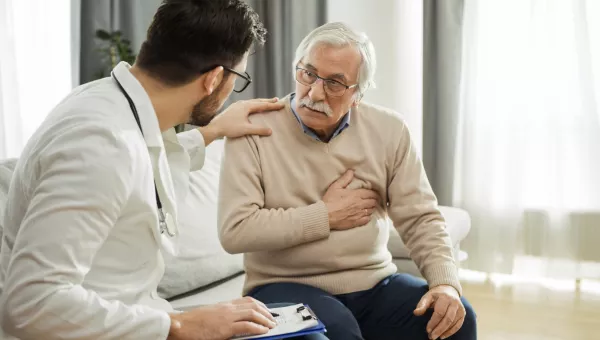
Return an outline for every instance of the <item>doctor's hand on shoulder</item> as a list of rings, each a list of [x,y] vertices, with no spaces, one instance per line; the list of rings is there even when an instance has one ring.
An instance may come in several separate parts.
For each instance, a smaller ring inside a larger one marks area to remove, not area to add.
[[[224,340],[244,334],[253,335],[265,334],[276,325],[267,307],[261,302],[249,297],[245,297],[233,301],[199,308],[183,313],[170,315],[171,319],[171,326],[167,340]]]
[[[256,113],[281,110],[285,105],[277,98],[269,99],[256,99],[239,101],[231,105],[221,113],[214,118],[207,126],[199,128],[205,140],[207,145],[214,140],[222,137],[235,138],[250,135],[268,136],[272,133],[269,128],[251,123],[249,116]]]

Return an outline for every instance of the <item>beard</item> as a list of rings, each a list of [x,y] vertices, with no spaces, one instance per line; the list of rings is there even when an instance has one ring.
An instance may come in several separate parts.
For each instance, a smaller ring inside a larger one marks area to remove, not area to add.
[[[220,110],[223,103],[220,98],[223,87],[224,82],[221,82],[217,88],[209,95],[198,102],[194,107],[190,115],[189,124],[202,127],[208,125],[218,114]]]

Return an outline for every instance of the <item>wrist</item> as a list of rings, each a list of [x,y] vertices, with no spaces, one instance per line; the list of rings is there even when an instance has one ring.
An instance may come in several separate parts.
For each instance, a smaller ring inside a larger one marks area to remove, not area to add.
[[[171,321],[168,335],[167,340],[175,340],[179,338],[178,335],[180,331],[181,327],[181,323],[174,314],[169,314],[170,319]]]
[[[330,203],[324,200],[322,201],[324,202],[326,209],[328,218],[328,222],[331,229],[333,229],[332,226],[334,226],[337,222],[336,217],[336,213],[335,215],[334,210],[330,205]]]
[[[211,121],[208,125],[207,128],[209,128],[215,136],[216,139],[221,138],[225,136],[225,132],[220,123],[220,121],[219,117],[217,117]]]
[[[207,146],[215,140],[223,137],[224,136],[220,127],[214,123],[210,123],[209,125],[202,127],[198,128],[198,130],[202,135],[204,139],[205,143],[206,147]]]

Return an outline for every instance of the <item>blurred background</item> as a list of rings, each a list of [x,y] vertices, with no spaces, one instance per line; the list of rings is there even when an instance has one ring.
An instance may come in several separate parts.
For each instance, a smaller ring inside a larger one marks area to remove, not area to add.
[[[294,89],[292,61],[296,46],[313,28],[330,21],[344,21],[370,35],[377,53],[376,88],[368,91],[364,100],[394,109],[405,116],[421,155],[429,178],[441,204],[465,209],[471,217],[471,230],[460,246],[468,256],[460,263],[466,295],[478,310],[482,339],[600,339],[600,73],[600,0],[247,0],[259,14],[269,32],[267,43],[252,56],[247,71],[255,81],[242,95],[231,99],[284,96]],[[133,63],[160,0],[0,0],[0,158],[18,157],[26,141],[48,113],[73,87],[108,75],[112,66],[122,59]]]

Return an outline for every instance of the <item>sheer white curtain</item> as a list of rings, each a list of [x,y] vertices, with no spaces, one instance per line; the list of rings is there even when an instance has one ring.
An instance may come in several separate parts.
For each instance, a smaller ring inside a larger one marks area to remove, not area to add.
[[[72,43],[71,13],[78,8],[73,0],[0,0],[0,159],[19,156],[25,143],[51,109],[71,90],[74,81],[72,64],[78,56]]]
[[[473,228],[464,245],[470,256],[466,267],[480,271],[557,278],[600,278],[600,86],[600,0],[465,0],[459,141],[457,151],[455,205],[465,208],[472,216]]]

